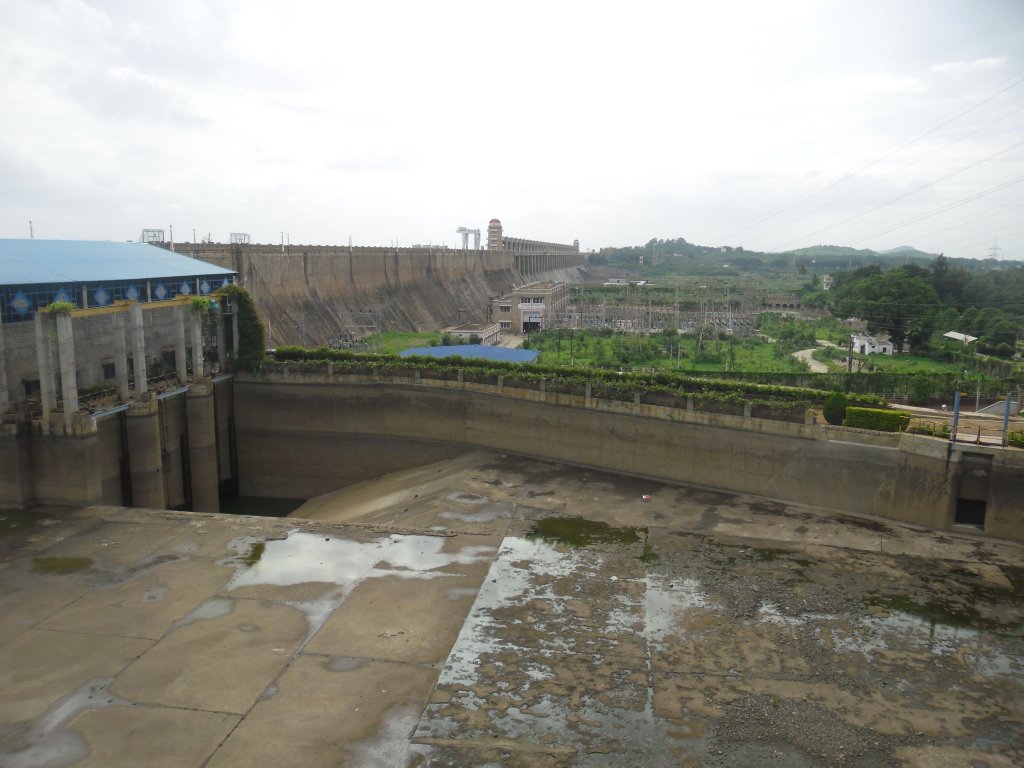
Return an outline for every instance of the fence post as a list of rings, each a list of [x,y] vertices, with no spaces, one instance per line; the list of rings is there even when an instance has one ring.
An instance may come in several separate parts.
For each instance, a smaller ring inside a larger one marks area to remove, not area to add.
[[[1009,420],[1011,408],[1011,393],[1008,392],[1006,397],[1002,430],[1002,446],[1006,447],[1008,443],[1008,436]]]
[[[960,405],[961,397],[959,387],[955,393],[953,418],[951,430],[951,442],[956,444],[958,421],[959,421]]]

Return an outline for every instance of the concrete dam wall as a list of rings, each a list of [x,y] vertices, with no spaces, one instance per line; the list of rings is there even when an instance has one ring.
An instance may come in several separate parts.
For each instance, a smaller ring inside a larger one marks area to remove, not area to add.
[[[926,437],[792,423],[547,392],[449,380],[291,372],[262,378],[241,376],[236,380],[239,476],[243,495],[307,498],[398,469],[422,465],[474,447],[690,485],[944,529],[952,529],[961,498],[985,504],[984,533],[1009,539],[1023,540],[1024,452],[959,446]]]
[[[266,245],[178,244],[174,250],[238,272],[243,286],[252,295],[268,329],[268,343],[316,345],[369,330],[378,318],[382,329],[432,331],[455,323],[488,320],[489,298],[502,295],[514,286],[537,280],[575,280],[586,258],[578,253],[524,254],[496,251],[437,248],[387,248],[289,245],[284,248]]]

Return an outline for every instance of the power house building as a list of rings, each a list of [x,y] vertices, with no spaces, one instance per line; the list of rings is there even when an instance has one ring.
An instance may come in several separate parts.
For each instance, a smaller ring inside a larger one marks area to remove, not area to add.
[[[216,455],[215,386],[204,358],[216,350],[215,368],[235,346],[237,335],[230,306],[210,312],[194,312],[193,298],[207,296],[236,281],[236,272],[145,243],[0,239],[0,463],[6,468],[0,477],[0,505],[101,503],[212,510],[219,506],[219,482],[231,472]]]

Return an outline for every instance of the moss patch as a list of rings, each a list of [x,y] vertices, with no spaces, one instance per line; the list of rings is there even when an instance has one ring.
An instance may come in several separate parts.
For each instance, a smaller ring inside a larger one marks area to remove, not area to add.
[[[32,559],[32,569],[37,572],[58,575],[70,574],[87,569],[93,564],[93,559],[84,557],[37,557]]]
[[[252,544],[247,554],[244,556],[243,561],[249,568],[259,562],[265,550],[266,546],[265,542],[258,542]]]
[[[538,539],[554,544],[558,544],[576,548],[596,544],[633,544],[641,541],[641,535],[647,532],[645,528],[613,527],[604,522],[588,520],[581,517],[550,517],[535,522],[527,534],[527,538],[534,540]]]

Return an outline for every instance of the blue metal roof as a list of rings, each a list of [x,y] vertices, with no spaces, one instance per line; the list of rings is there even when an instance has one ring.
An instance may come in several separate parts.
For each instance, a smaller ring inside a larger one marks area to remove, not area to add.
[[[526,363],[535,361],[540,352],[535,350],[479,345],[456,345],[454,346],[424,347],[410,349],[400,352],[400,357],[417,356],[426,356],[440,358],[455,356],[515,363]]]
[[[58,284],[153,279],[173,277],[232,275],[233,271],[149,244],[102,241],[17,239],[0,239],[0,285]]]

